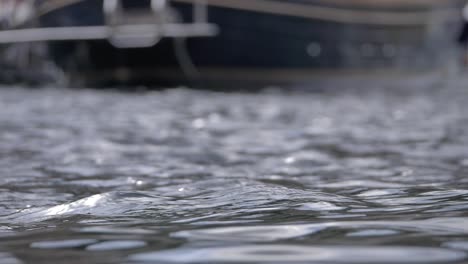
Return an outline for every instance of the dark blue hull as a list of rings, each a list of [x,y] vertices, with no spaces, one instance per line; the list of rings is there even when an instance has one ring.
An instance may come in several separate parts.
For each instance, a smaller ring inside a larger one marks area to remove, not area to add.
[[[448,17],[443,18],[434,25],[421,24],[407,25],[377,25],[345,23],[261,12],[249,11],[213,6],[209,6],[209,21],[218,25],[221,33],[214,38],[163,39],[156,45],[149,48],[127,49],[116,48],[104,40],[91,41],[59,42],[50,44],[51,55],[58,65],[71,75],[90,82],[152,82],[164,84],[182,84],[188,81],[257,81],[273,84],[287,82],[303,81],[318,76],[357,72],[364,73],[385,72],[390,71],[415,72],[437,70],[457,60],[455,39],[459,28],[459,20]],[[104,23],[101,1],[89,0],[53,12],[42,18],[43,26],[72,26],[99,25]],[[180,16],[189,19],[191,11],[187,4],[179,3],[173,6]],[[297,3],[301,1],[280,1]],[[313,1],[303,1],[312,5]]]

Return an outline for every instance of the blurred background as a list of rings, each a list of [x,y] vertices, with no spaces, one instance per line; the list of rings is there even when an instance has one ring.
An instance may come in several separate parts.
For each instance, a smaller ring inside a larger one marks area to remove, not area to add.
[[[465,38],[463,12],[464,0],[435,1],[427,0],[412,1],[386,0],[365,1],[361,0],[346,1],[342,0],[279,1],[269,0],[248,1],[216,0],[179,0],[171,1],[155,0],[127,1],[123,0],[67,1],[22,1],[2,0],[0,9],[1,49],[2,80],[6,82],[67,80],[71,86],[131,84],[143,84],[151,86],[204,85],[231,86],[235,83],[258,86],[302,83],[367,75],[372,78],[376,76],[402,75],[456,71],[463,62]]]

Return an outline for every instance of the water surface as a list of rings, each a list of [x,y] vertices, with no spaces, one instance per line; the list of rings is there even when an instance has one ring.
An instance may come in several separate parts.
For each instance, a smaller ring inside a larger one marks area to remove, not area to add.
[[[468,239],[468,91],[461,84],[420,88],[380,89],[365,87],[353,91],[224,93],[183,89],[138,93],[50,88],[37,90],[3,86],[0,94],[0,263],[326,263],[467,263]]]

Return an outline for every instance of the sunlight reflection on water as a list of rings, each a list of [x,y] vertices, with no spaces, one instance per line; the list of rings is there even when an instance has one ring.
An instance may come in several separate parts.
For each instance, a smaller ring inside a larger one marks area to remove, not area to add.
[[[54,262],[119,263],[159,262],[194,263],[441,263],[466,261],[468,225],[468,150],[468,91],[455,87],[414,91],[408,89],[375,91],[367,87],[355,92],[335,91],[319,93],[290,92],[222,93],[181,89],[142,93],[129,93],[114,91],[45,89],[29,90],[14,87],[0,90],[0,173],[0,263]]]

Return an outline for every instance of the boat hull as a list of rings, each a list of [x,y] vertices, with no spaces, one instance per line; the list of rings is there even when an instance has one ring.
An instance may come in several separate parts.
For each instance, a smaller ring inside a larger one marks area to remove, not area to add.
[[[447,68],[458,61],[458,51],[455,39],[459,29],[460,21],[452,15],[439,16],[435,22],[408,25],[392,24],[386,25],[332,21],[296,16],[222,7],[213,5],[209,7],[209,21],[218,25],[220,29],[219,35],[212,38],[164,38],[157,45],[147,48],[116,48],[106,40],[55,42],[50,44],[50,54],[55,62],[77,81],[81,80],[87,83],[152,83],[164,85],[213,82],[218,83],[230,83],[245,82],[269,84],[280,84],[292,82],[305,82],[319,78],[332,78],[337,75],[364,75],[429,72]],[[48,14],[41,19],[43,26],[75,26],[98,25],[105,23],[102,13],[102,1],[84,1]],[[191,12],[188,4],[176,3],[173,8],[183,19],[189,19]]]

